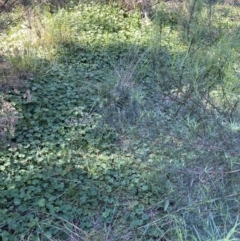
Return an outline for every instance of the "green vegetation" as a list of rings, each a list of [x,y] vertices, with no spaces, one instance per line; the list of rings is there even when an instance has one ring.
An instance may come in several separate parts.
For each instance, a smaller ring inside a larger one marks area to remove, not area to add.
[[[15,20],[6,25],[0,36],[0,62],[0,98],[1,102],[0,123],[0,241],[46,240],[97,241],[148,241],[203,240],[221,241],[240,240],[239,202],[240,110],[240,68],[239,64],[240,42],[239,22],[240,10],[235,6],[198,0],[178,2],[171,1],[154,4],[146,14],[145,6],[130,6],[130,0],[118,5],[117,1],[82,3],[71,2],[64,8],[55,8],[53,12],[48,5],[33,6],[27,9],[19,6],[0,18],[4,22],[6,18]]]

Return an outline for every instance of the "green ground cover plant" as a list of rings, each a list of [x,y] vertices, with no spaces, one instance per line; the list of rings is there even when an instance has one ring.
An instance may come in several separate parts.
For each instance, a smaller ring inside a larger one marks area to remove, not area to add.
[[[9,25],[0,35],[1,56],[0,61],[0,92],[1,96],[0,129],[1,140],[0,145],[0,237],[1,241],[14,240],[120,241],[125,240],[137,241],[212,240],[240,240],[239,217],[239,146],[240,142],[239,105],[239,55],[240,43],[239,24],[240,10],[235,6],[198,0],[187,1],[151,2],[151,14],[145,15],[140,7],[126,8],[127,1],[122,2],[112,1],[75,2],[53,8],[48,4],[26,8],[18,7],[12,11],[10,17],[23,16]]]

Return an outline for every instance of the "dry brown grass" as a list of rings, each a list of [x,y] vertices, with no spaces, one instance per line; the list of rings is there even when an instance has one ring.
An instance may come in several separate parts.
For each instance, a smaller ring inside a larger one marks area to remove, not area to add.
[[[5,145],[10,142],[11,139],[14,135],[16,126],[18,121],[19,115],[13,103],[10,102],[7,97],[12,90],[17,94],[20,94],[23,90],[23,97],[26,96],[28,102],[29,96],[29,91],[27,88],[27,82],[19,78],[19,74],[15,70],[11,64],[6,61],[2,61],[0,64],[0,120],[0,147]]]

